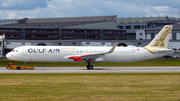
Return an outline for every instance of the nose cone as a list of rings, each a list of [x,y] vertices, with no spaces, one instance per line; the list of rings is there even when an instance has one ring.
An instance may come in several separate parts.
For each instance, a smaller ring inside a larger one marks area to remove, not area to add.
[[[10,52],[6,54],[6,58],[9,59],[11,58],[11,52]]]
[[[14,54],[13,54],[10,52],[6,54],[6,58],[11,60],[15,60]]]

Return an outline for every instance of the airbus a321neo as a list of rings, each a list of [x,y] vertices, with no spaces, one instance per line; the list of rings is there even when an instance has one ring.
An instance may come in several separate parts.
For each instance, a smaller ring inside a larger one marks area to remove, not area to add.
[[[172,49],[167,49],[171,32],[172,28],[172,25],[165,25],[162,29],[156,36],[147,46],[141,47],[130,46],[124,47],[117,47],[117,43],[112,47],[100,47],[80,46],[23,46],[15,48],[5,56],[11,60],[29,62],[85,62],[89,65],[87,65],[87,69],[93,69],[93,67],[90,63],[103,62],[132,62],[146,60],[155,58],[170,54],[174,52]]]

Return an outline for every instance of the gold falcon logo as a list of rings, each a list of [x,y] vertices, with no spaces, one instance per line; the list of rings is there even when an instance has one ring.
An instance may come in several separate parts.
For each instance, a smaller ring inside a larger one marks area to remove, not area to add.
[[[160,38],[155,40],[156,42],[152,45],[150,46],[153,47],[165,47],[164,41],[166,38],[168,34],[170,34],[171,31],[171,27],[167,28],[169,27],[166,27],[167,30],[163,32],[163,33],[160,37]]]

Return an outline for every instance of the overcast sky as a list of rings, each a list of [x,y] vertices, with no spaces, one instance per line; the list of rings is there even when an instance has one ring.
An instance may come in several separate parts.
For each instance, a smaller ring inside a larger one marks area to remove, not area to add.
[[[120,18],[125,17],[140,17],[147,16],[145,17],[151,16],[155,17],[160,16],[179,17],[179,13],[180,5],[179,7],[180,1],[180,0],[0,0],[0,19],[16,19],[28,17],[31,18],[44,18],[65,17],[70,17],[91,16],[96,16],[113,15],[117,15],[119,19]]]

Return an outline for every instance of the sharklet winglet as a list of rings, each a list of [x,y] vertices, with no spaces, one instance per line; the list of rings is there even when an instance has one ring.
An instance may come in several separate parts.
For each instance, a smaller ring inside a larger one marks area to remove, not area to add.
[[[117,45],[117,43],[106,53],[109,54],[107,53],[112,53],[115,49]]]

